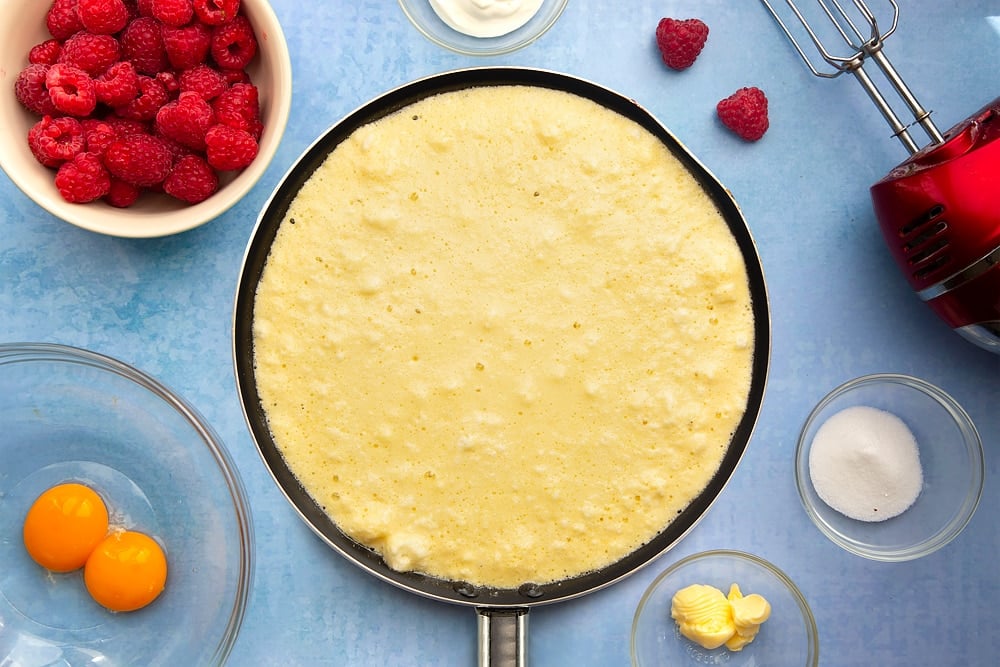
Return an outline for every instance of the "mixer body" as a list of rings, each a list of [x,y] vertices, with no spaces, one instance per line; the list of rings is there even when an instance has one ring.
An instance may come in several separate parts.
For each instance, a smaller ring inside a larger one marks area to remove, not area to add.
[[[968,340],[992,352],[1000,353],[1000,97],[947,131],[942,143],[934,143],[915,153],[870,188],[871,196],[879,226],[891,253],[914,290],[946,323]]]

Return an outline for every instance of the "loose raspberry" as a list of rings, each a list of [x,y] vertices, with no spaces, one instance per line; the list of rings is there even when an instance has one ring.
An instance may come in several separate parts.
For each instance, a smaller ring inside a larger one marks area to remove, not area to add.
[[[140,187],[150,187],[162,183],[171,170],[173,160],[170,152],[160,139],[152,135],[144,134],[132,134],[117,139],[109,145],[104,155],[104,163],[112,176]]]
[[[259,140],[263,127],[260,117],[258,89],[254,85],[239,83],[222,92],[212,105],[219,123],[248,132],[255,139]]]
[[[682,70],[691,66],[695,61],[705,45],[709,32],[707,25],[699,19],[693,19],[679,20],[671,18],[662,18],[656,27],[656,42],[661,54],[664,63],[669,67],[676,70]]]
[[[132,206],[138,199],[142,191],[138,186],[116,178],[112,177],[110,184],[109,191],[105,196],[105,201],[110,205],[117,208],[126,208]]]
[[[189,148],[202,151],[205,149],[205,137],[208,130],[215,122],[215,116],[210,104],[194,92],[184,92],[179,95],[178,99],[163,106],[156,115],[154,126],[156,132]]]
[[[195,23],[182,27],[172,27],[164,25],[162,29],[162,38],[167,57],[172,67],[178,70],[184,70],[203,63],[209,50],[212,32],[211,28],[201,23]]]
[[[28,55],[28,61],[32,64],[38,64],[51,65],[57,62],[62,50],[62,45],[60,41],[56,39],[49,39],[31,48]]]
[[[130,61],[121,61],[114,64],[95,79],[95,90],[98,102],[102,103],[112,108],[123,107],[135,99],[139,93],[138,75]]]
[[[84,28],[77,12],[77,0],[55,0],[46,15],[46,25],[52,37],[63,41]]]
[[[120,35],[122,57],[132,62],[137,72],[148,75],[154,75],[168,67],[168,61],[161,34],[161,25],[156,19],[149,17],[141,17],[129,23]]]
[[[45,116],[29,130],[28,137],[29,148],[36,159],[46,167],[57,167],[63,163],[72,159],[84,150],[85,140],[82,126],[78,120],[70,117],[53,118],[49,116]]]
[[[768,113],[768,102],[764,93],[758,87],[744,87],[717,104],[717,114],[723,124],[742,138],[748,141],[756,141],[763,137],[769,126]]]
[[[106,151],[107,147],[119,136],[112,125],[104,121],[93,118],[81,120],[85,143],[85,152],[97,155],[103,155]]]
[[[80,117],[86,116],[93,112],[97,104],[95,83],[86,72],[72,65],[57,63],[49,68],[46,77],[46,86],[53,104],[59,112]]]
[[[129,17],[129,12],[123,0],[77,0],[78,4],[77,9],[78,16],[85,29],[92,33],[111,35],[121,31],[125,26]]]
[[[50,67],[40,64],[30,64],[18,74],[14,85],[15,95],[19,102],[27,109],[39,115],[59,115],[46,86],[46,76]]]
[[[67,162],[60,166],[55,177],[55,184],[62,197],[67,201],[73,203],[84,203],[92,201],[104,196],[109,192],[111,183],[110,176],[107,170],[102,163],[100,157],[91,153],[83,152],[75,156],[72,161]]]
[[[249,165],[257,155],[258,149],[257,141],[246,131],[218,124],[208,130],[205,138],[207,160],[211,166],[220,171],[239,170]]]
[[[73,65],[83,70],[92,76],[97,76],[121,58],[121,52],[118,40],[109,35],[99,35],[81,31],[68,38],[63,44],[59,62]]]
[[[212,32],[211,45],[211,54],[217,65],[222,69],[239,70],[244,69],[254,57],[257,51],[257,42],[251,24],[245,16],[239,15],[229,22],[215,27]]]
[[[195,13],[201,22],[210,25],[220,25],[227,22],[236,16],[240,7],[240,0],[194,0],[193,4]]]
[[[151,6],[152,16],[160,21],[165,25],[178,27],[188,24],[192,19],[194,15],[194,10],[192,4],[192,0],[152,0]]]
[[[204,64],[201,64],[181,72],[179,79],[179,91],[184,92],[196,92],[204,99],[210,101],[217,97],[227,89],[229,85],[224,76],[216,69]]]
[[[136,98],[124,106],[116,108],[118,115],[132,120],[149,121],[153,119],[160,108],[169,101],[169,95],[162,83],[152,77],[139,75],[137,79],[139,92]]]
[[[165,193],[188,203],[198,203],[208,198],[217,191],[219,180],[215,171],[202,157],[195,155],[189,155],[179,159],[170,174],[164,182],[163,186]]]
[[[137,0],[136,4],[137,8],[138,15],[144,17],[153,17],[152,6],[153,0]]]

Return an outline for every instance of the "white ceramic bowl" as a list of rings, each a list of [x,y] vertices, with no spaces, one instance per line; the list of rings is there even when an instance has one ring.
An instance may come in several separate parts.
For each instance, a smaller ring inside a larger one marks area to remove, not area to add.
[[[691,555],[671,565],[652,582],[640,600],[633,622],[631,638],[632,664],[636,667],[677,667],[724,664],[733,667],[815,667],[819,664],[819,644],[817,627],[808,603],[794,583],[776,566],[757,556],[737,551],[713,550]],[[677,591],[693,584],[712,585],[727,594],[732,583],[738,584],[744,596],[756,593],[766,598],[771,606],[771,615],[761,626],[757,637],[740,651],[730,651],[724,647],[708,650],[682,636],[671,614],[671,600]]]
[[[257,183],[271,162],[284,132],[290,111],[292,79],[290,56],[278,19],[266,0],[242,0],[243,10],[254,27],[259,45],[258,54],[247,69],[254,84],[258,87],[264,131],[259,142],[259,152],[254,161],[236,176],[220,179],[220,188],[214,195],[196,205],[188,205],[165,195],[145,195],[132,207],[119,209],[100,201],[83,204],[66,203],[54,185],[54,172],[38,163],[28,148],[26,136],[39,117],[20,106],[14,94],[14,81],[28,63],[27,54],[31,47],[51,37],[45,26],[45,16],[51,4],[50,0],[7,0],[0,4],[0,136],[4,147],[0,154],[0,167],[23,192],[49,213],[79,227],[104,234],[125,237],[160,237],[188,230],[214,219],[234,205]]]
[[[981,440],[969,415],[944,391],[920,379],[898,374],[875,374],[854,379],[836,388],[820,401],[805,421],[796,450],[795,475],[799,494],[807,514],[824,535],[849,552],[878,561],[903,561],[918,558],[940,549],[960,534],[975,512],[982,493],[985,470]],[[883,521],[871,522],[849,518],[826,504],[814,489],[809,468],[810,451],[817,432],[830,417],[847,408],[860,405],[880,409],[899,417],[911,431],[917,443],[923,478],[922,487],[913,505],[897,516]]]
[[[0,506],[0,665],[91,667],[105,665],[224,665],[240,630],[253,580],[253,529],[244,487],[223,444],[194,408],[151,377],[119,361],[84,350],[49,344],[0,344]],[[89,597],[80,571],[56,574],[43,569],[28,556],[21,536],[25,513],[40,493],[52,485],[71,481],[87,484],[107,502],[112,525],[146,532],[163,545],[169,565],[165,590],[147,607],[127,613],[110,613]]]
[[[494,37],[476,37],[465,34],[453,28],[440,18],[431,5],[430,0],[399,0],[400,7],[420,33],[438,45],[463,55],[484,56],[493,56],[513,52],[534,42],[552,27],[565,8],[568,0],[543,0],[537,12],[522,26],[508,33]]]

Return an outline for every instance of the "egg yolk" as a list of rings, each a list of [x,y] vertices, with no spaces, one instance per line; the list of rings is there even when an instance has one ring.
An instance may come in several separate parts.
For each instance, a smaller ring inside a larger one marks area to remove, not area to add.
[[[87,590],[98,603],[113,611],[131,611],[142,608],[152,602],[164,590],[167,574],[167,563],[165,555],[159,544],[146,534],[135,531],[122,531],[111,534],[98,545],[87,561],[84,571],[84,580]]]
[[[76,483],[66,483],[52,487],[39,496],[28,511],[23,526],[23,538],[27,552],[39,565],[55,572],[69,572],[83,567],[92,551],[107,536],[109,520],[106,505],[99,495],[87,486]]]

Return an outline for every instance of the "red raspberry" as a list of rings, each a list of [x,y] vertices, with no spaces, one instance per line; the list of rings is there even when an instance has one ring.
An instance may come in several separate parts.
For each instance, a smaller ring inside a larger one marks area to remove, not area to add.
[[[163,106],[156,115],[154,126],[156,133],[173,140],[186,147],[201,151],[205,150],[205,136],[209,128],[216,123],[211,105],[195,92],[184,92],[179,95],[178,99]]]
[[[85,29],[92,33],[111,35],[121,31],[125,26],[129,17],[129,13],[123,0],[77,0],[78,4],[77,9],[78,16]]]
[[[138,4],[137,0],[122,0],[126,8],[127,16],[126,25],[133,20],[139,17],[140,15]]]
[[[180,158],[163,184],[164,191],[168,194],[187,203],[197,203],[206,199],[217,191],[219,180],[215,171],[201,156],[191,154]]]
[[[153,75],[167,68],[168,62],[162,39],[160,23],[155,19],[147,17],[141,17],[129,23],[121,34],[120,38],[122,57],[132,62],[137,72],[141,74]]]
[[[208,130],[205,138],[206,144],[206,154],[208,162],[212,167],[220,171],[239,170],[249,165],[257,155],[258,147],[257,141],[246,131],[220,124],[216,124]]]
[[[138,15],[145,17],[152,17],[152,4],[153,0],[137,0],[136,4],[137,8]]]
[[[157,135],[171,153],[173,164],[176,164],[179,159],[186,156],[194,154],[198,151],[183,145],[175,140],[164,136],[161,134],[157,134]],[[204,158],[204,149],[200,153]]]
[[[101,120],[112,127],[118,137],[122,137],[131,134],[149,134],[153,132],[150,124],[142,121],[124,118],[114,114],[109,114]]]
[[[153,119],[160,108],[169,101],[169,95],[162,83],[152,77],[139,75],[137,79],[139,92],[137,97],[123,107],[116,108],[116,113],[124,118],[142,121],[149,121]]]
[[[768,102],[764,93],[758,87],[744,87],[717,104],[717,114],[723,124],[742,138],[748,141],[756,141],[763,137],[769,126],[768,113]]]
[[[170,96],[173,99],[179,91],[180,86],[178,77],[176,73],[168,70],[159,72],[154,76],[163,86]]]
[[[81,31],[68,38],[63,44],[59,62],[73,65],[83,70],[92,76],[98,75],[120,59],[121,52],[118,40],[109,35],[99,35]]]
[[[99,156],[84,151],[75,156],[72,161],[67,162],[60,166],[55,177],[55,184],[62,197],[67,201],[73,203],[86,203],[97,199],[106,195],[110,189],[110,177]]]
[[[164,25],[162,29],[162,38],[167,57],[172,67],[178,70],[188,69],[204,62],[210,46],[212,31],[208,26],[200,23],[194,23],[187,26],[176,28]]]
[[[84,28],[77,12],[77,0],[55,0],[46,15],[46,25],[52,37],[63,41]]]
[[[93,79],[83,70],[68,64],[57,63],[49,68],[46,77],[46,86],[53,104],[59,112],[80,117],[86,116],[93,112],[97,103],[95,85]]]
[[[210,25],[220,25],[230,20],[236,16],[240,7],[240,0],[194,0],[193,4],[195,13],[201,22]]]
[[[257,41],[252,27],[248,19],[244,15],[239,15],[229,22],[225,24],[217,26],[213,29],[211,41],[211,54],[217,65],[222,69],[239,70],[244,69],[254,57],[257,51]]]
[[[228,83],[222,74],[217,70],[207,65],[201,64],[181,72],[179,79],[179,91],[184,92],[197,92],[204,100],[213,100],[228,88]]]
[[[254,85],[238,83],[221,93],[212,105],[219,123],[248,132],[255,139],[259,139],[263,129],[263,125],[260,118],[258,89]]]
[[[60,41],[56,39],[49,39],[31,48],[28,55],[29,64],[37,64],[52,65],[57,61],[61,53],[62,45]]]
[[[109,192],[105,195],[105,201],[110,205],[119,208],[126,208],[134,204],[137,200],[141,193],[141,188],[135,185],[113,177],[110,180]]]
[[[691,66],[701,52],[706,42],[709,32],[707,25],[699,19],[678,20],[671,18],[662,18],[658,24],[656,31],[656,41],[664,63],[669,67],[676,70],[682,70]]]
[[[177,27],[188,24],[192,19],[194,15],[192,0],[152,0],[151,6],[152,16],[157,19],[165,25]]]
[[[130,134],[115,140],[108,147],[104,155],[104,163],[111,175],[139,187],[149,187],[162,183],[171,170],[173,159],[169,150],[159,138],[148,134]]]
[[[238,69],[222,69],[224,70],[219,70],[230,86],[237,83],[251,83],[251,79],[246,70]]]
[[[84,150],[85,140],[82,126],[78,120],[70,117],[53,118],[49,116],[45,116],[29,130],[28,137],[29,148],[36,159],[46,167],[57,167],[64,162],[72,159]]]
[[[30,64],[18,74],[14,85],[15,95],[19,102],[27,109],[39,115],[59,115],[57,111],[46,86],[46,76],[50,67],[40,64]]]
[[[114,64],[95,79],[95,89],[98,102],[102,103],[112,108],[123,107],[135,99],[139,93],[138,75],[130,61],[121,61]]]
[[[97,155],[103,155],[107,148],[118,136],[115,129],[107,122],[97,119],[92,118],[82,120],[81,124],[84,136],[85,144],[85,152]]]

